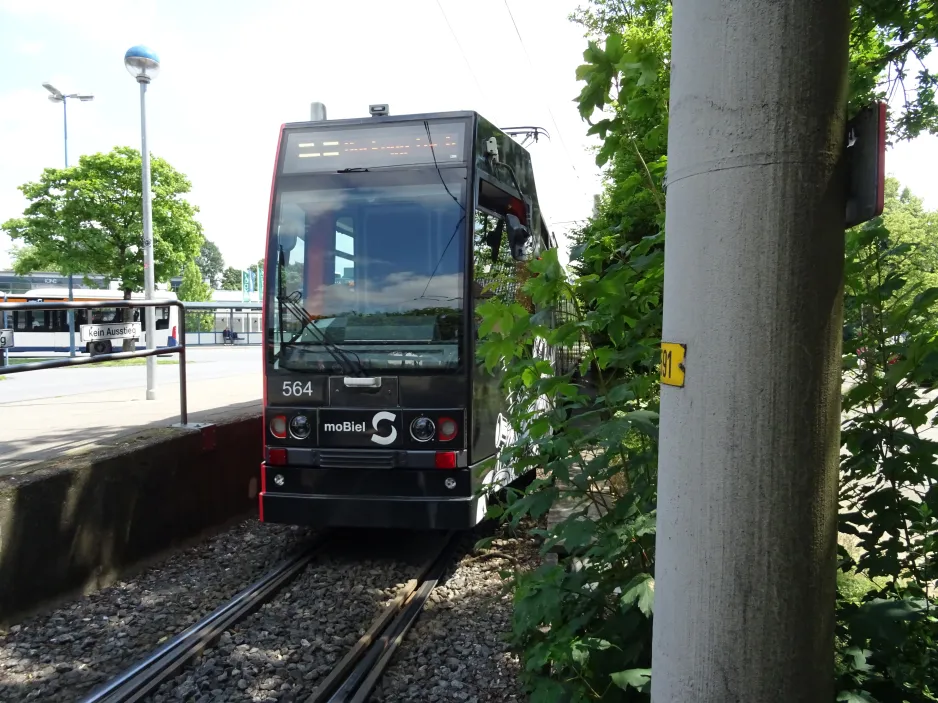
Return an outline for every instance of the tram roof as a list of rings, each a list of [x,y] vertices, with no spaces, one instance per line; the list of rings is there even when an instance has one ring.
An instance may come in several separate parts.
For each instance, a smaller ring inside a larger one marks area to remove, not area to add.
[[[421,113],[380,116],[372,116],[368,115],[357,117],[334,119],[319,121],[308,121],[292,122],[283,124],[282,128],[306,128],[314,125],[318,127],[334,125],[376,125],[425,120],[473,118],[479,114],[475,111],[448,111],[444,112]]]

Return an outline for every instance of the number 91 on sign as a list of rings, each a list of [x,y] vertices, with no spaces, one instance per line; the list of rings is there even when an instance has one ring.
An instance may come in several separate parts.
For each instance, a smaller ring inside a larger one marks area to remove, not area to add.
[[[677,343],[662,342],[661,349],[660,372],[660,382],[664,385],[668,385],[678,387],[683,387],[685,379],[685,365],[686,345]]]

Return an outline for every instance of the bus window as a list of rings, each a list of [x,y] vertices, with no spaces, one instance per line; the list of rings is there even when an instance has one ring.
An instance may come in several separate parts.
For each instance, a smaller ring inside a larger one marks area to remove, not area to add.
[[[155,326],[157,330],[168,329],[170,312],[168,307],[161,307],[155,309]]]
[[[52,332],[69,332],[68,321],[68,311],[51,311],[50,314],[52,318]],[[77,328],[77,317],[76,319],[76,332]]]
[[[92,324],[103,324],[115,322],[117,321],[117,310],[108,308],[92,309],[91,311],[92,315]]]

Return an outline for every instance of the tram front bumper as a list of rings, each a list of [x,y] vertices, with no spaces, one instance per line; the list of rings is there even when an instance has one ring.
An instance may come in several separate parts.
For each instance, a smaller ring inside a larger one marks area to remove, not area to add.
[[[382,470],[349,468],[333,469],[281,466],[268,466],[265,462],[262,466],[262,488],[259,498],[259,517],[263,522],[321,527],[342,527],[438,530],[469,529],[480,523],[486,510],[486,499],[473,494],[474,483],[469,469],[441,470]]]

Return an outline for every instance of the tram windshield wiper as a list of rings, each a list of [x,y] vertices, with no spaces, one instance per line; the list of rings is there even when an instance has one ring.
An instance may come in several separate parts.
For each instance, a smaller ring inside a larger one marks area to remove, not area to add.
[[[314,330],[319,338],[319,342],[340,367],[345,374],[354,374],[365,376],[364,366],[359,358],[355,362],[337,346],[327,340],[324,332],[315,325],[314,321],[307,311],[299,304],[297,295],[292,294],[288,296],[284,294],[285,287],[283,278],[284,262],[285,258],[282,245],[279,252],[278,270],[278,285],[277,300],[280,310],[280,328],[281,342],[280,357],[282,361],[284,348],[295,346],[297,341],[308,328]],[[283,334],[282,322],[284,309],[288,310],[303,325],[288,341],[284,342],[282,338]]]
[[[364,172],[369,172],[370,168],[360,167],[351,167],[343,169],[337,170],[336,173],[343,173]]]
[[[316,324],[292,296],[284,296],[278,295],[278,303],[284,307],[299,321],[303,323],[302,327],[289,340],[281,342],[281,359],[284,348],[301,346],[297,341],[308,329],[315,332],[318,342],[332,357],[341,368],[343,374],[365,376],[364,366],[354,352],[350,353],[356,358],[350,357],[346,352],[333,343],[327,340],[325,334]]]

